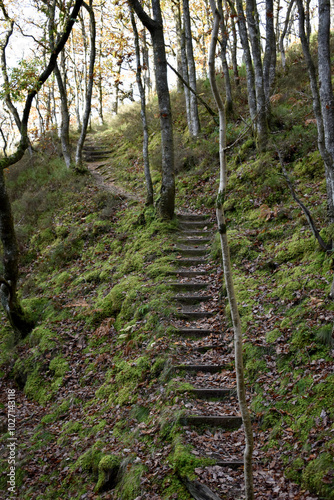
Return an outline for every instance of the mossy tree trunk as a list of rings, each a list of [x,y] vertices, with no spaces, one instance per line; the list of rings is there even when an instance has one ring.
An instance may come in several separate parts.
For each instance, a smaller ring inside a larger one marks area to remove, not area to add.
[[[242,344],[242,331],[236,296],[234,287],[229,247],[226,230],[226,222],[223,205],[226,190],[227,178],[226,151],[226,127],[225,108],[217,87],[215,75],[215,55],[220,21],[222,17],[222,13],[220,9],[216,7],[215,0],[210,0],[212,10],[214,17],[212,36],[209,55],[209,78],[212,90],[219,112],[219,146],[220,172],[219,187],[216,205],[216,211],[217,221],[221,244],[222,252],[224,276],[231,313],[234,332],[235,365],[237,384],[237,392],[240,409],[245,432],[246,444],[244,455],[244,471],[246,500],[254,500],[253,477],[252,464],[253,442],[253,433],[249,411],[247,405],[245,390],[243,361]]]
[[[138,0],[129,0],[129,2],[144,25],[150,32],[152,40],[154,56],[156,84],[160,115],[161,140],[162,150],[162,180],[158,210],[159,214],[161,218],[170,219],[174,216],[175,202],[175,185],[174,162],[173,130],[170,100],[167,77],[167,66],[160,0],[152,0],[153,19],[146,14]]]

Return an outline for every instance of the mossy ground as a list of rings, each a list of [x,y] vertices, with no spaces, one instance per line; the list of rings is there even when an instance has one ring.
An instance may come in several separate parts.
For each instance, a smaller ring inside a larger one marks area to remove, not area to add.
[[[135,499],[143,490],[168,498],[190,499],[180,480],[183,473],[191,476],[197,462],[181,444],[178,426],[169,399],[174,384],[168,380],[167,350],[171,348],[168,320],[174,310],[164,281],[172,265],[171,244],[178,222],[163,223],[156,218],[154,209],[135,201],[122,201],[97,189],[89,176],[74,175],[48,153],[47,141],[33,160],[25,160],[7,173],[21,253],[20,293],[23,305],[34,317],[38,325],[28,337],[16,346],[3,315],[0,330],[0,367],[4,385],[13,384],[31,415],[20,428],[20,493],[22,499],[81,498],[108,498],[109,492],[103,492],[108,466],[121,459],[123,467],[113,498]],[[256,423],[267,431],[266,447],[281,456],[288,477],[324,498],[333,498],[333,390],[331,329],[334,315],[333,304],[328,298],[332,274],[332,258],[321,251],[309,231],[303,215],[293,202],[281,174],[276,148],[279,142],[287,168],[299,194],[312,213],[327,242],[333,237],[333,228],[326,223],[326,201],[323,164],[316,148],[316,128],[303,120],[312,109],[299,90],[306,72],[294,63],[276,85],[282,96],[272,107],[272,121],[275,139],[261,155],[256,152],[254,138],[247,136],[229,152],[229,180],[225,205],[234,275],[245,338],[245,362],[247,381],[253,392],[252,410]],[[218,128],[201,108],[202,135],[194,142],[187,133],[182,95],[173,93],[177,180],[177,205],[208,212],[215,206],[218,177]],[[92,132],[92,139],[113,149],[110,161],[117,184],[142,195],[145,191],[141,157],[141,129],[138,104],[125,109],[106,129]],[[157,104],[154,100],[149,104],[150,144],[155,199],[160,195],[160,140],[158,131]],[[245,127],[240,121],[228,123],[228,144],[232,144]],[[235,117],[246,106],[241,94],[235,101]],[[198,88],[213,106],[206,80]],[[213,244],[212,257],[220,262],[219,240]],[[299,52],[288,56],[300,60]],[[6,444],[7,434],[2,434],[1,442]],[[3,475],[0,488],[6,488]]]

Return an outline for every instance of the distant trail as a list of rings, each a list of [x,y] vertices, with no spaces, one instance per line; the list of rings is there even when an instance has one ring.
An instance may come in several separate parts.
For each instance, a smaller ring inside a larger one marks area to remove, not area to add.
[[[110,151],[105,150],[105,147],[91,142],[87,142],[84,147],[83,150],[86,161],[87,167],[93,176],[99,188],[109,192],[115,196],[124,199],[134,200],[144,202],[144,198],[129,192],[114,182],[112,165],[110,163],[109,157]]]

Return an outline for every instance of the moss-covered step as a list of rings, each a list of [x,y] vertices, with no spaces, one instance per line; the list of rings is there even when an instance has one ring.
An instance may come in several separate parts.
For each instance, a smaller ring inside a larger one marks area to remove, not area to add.
[[[189,372],[193,372],[214,373],[218,373],[224,369],[228,368],[224,365],[216,365],[212,364],[208,365],[200,364],[181,364],[179,365],[175,365],[174,369],[179,370],[181,370]]]
[[[188,257],[204,256],[208,255],[209,248],[205,247],[200,247],[196,248],[184,245],[179,245],[175,247],[175,251],[179,254]]]
[[[184,228],[180,231],[179,236],[180,238],[182,234],[183,237],[199,237],[201,236],[205,238],[211,238],[213,233],[210,231],[202,229]]]
[[[183,243],[187,245],[199,245],[208,244],[211,242],[211,238],[207,238],[203,237],[202,238],[198,237],[192,237],[190,236],[182,237],[183,232],[182,234],[177,238],[178,243],[182,244]]]
[[[186,277],[190,278],[198,276],[203,276],[207,274],[207,271],[201,270],[190,270],[182,268],[174,270],[172,270],[167,273],[169,275],[177,275],[181,277]]]
[[[214,316],[214,313],[209,311],[189,311],[181,310],[176,313],[177,318],[181,319],[192,320],[207,318]]]
[[[179,421],[180,425],[187,426],[201,426],[220,427],[227,430],[237,429],[241,427],[242,423],[242,420],[240,416],[234,416],[230,415],[224,416],[200,415],[188,415],[186,416],[180,417]]]
[[[203,214],[198,214],[182,213],[178,213],[177,216],[177,218],[181,220],[198,221],[205,221],[209,219],[209,215]]]
[[[211,301],[212,297],[208,295],[181,295],[179,294],[174,296],[173,295],[172,299],[180,303],[185,304],[198,304],[196,303]]]
[[[207,264],[207,259],[202,258],[198,257],[199,258],[193,257],[195,258],[181,258],[176,261],[179,265],[187,267],[195,266],[199,265],[203,265]]]
[[[178,329],[177,329],[176,333],[185,337],[201,337],[199,338],[210,336],[210,335],[215,333],[213,330],[204,328],[180,328]]]
[[[202,290],[206,288],[211,284],[207,282],[185,282],[187,283],[181,282],[169,282],[168,285],[174,289],[183,291],[188,291],[190,292],[195,291]]]

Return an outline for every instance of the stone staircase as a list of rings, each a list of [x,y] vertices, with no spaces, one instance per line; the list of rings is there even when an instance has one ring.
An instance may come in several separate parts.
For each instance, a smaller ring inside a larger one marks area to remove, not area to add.
[[[207,270],[212,232],[212,225],[206,216],[191,214],[178,214],[180,233],[175,247],[176,253],[175,263],[178,269],[171,272],[170,286],[175,293],[174,298],[178,309],[175,319],[178,337],[185,342],[185,347],[173,362],[173,375],[181,384],[186,381],[194,387],[185,393],[180,390],[180,398],[187,409],[179,420],[185,431],[185,445],[189,434],[200,436],[209,429],[219,429],[223,431],[226,440],[226,434],[240,428],[242,423],[235,395],[235,375],[230,350],[222,332],[212,327],[217,308],[216,302],[212,302],[210,276]],[[217,466],[235,469],[242,467],[243,463],[241,454],[220,453],[208,455],[203,455],[200,450],[196,451],[196,438],[194,455],[214,459]],[[221,383],[221,378],[226,379],[230,373],[231,384]],[[205,377],[210,378],[210,385],[205,385]],[[188,411],[188,407],[193,407],[195,411]],[[194,439],[190,442],[194,446]],[[225,405],[227,410],[224,415]]]

